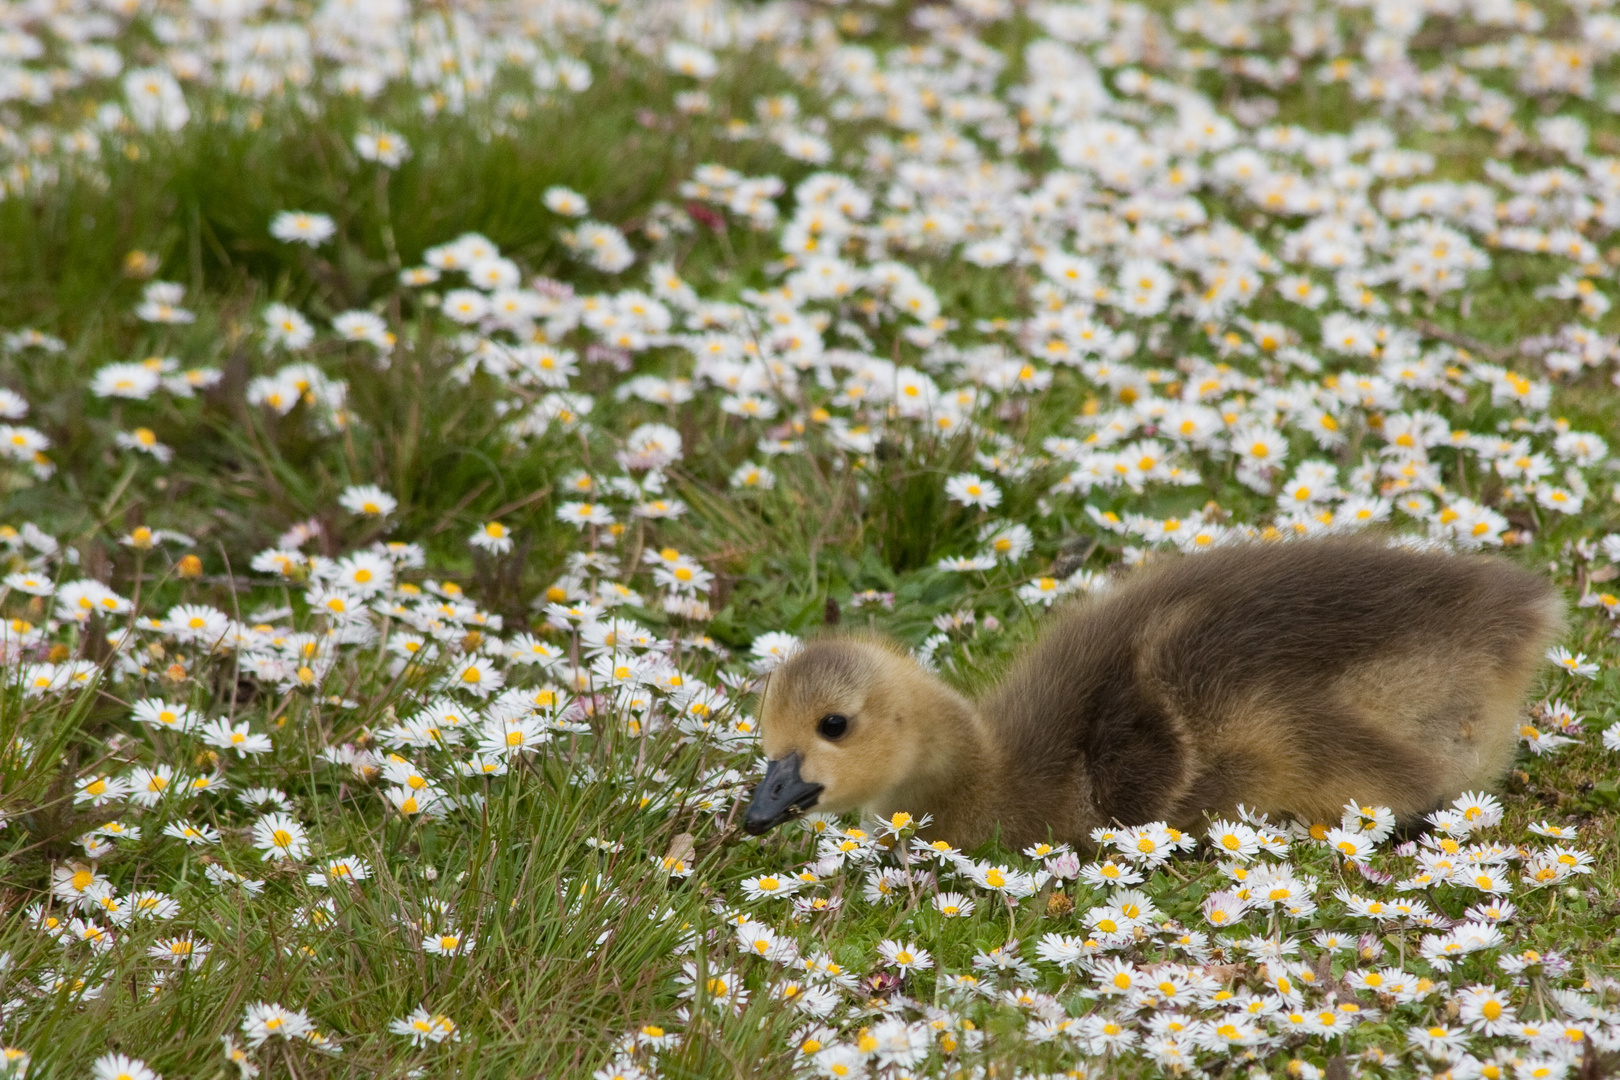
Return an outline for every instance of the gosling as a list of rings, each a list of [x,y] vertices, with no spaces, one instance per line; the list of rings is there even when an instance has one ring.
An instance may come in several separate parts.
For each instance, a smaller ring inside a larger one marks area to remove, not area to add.
[[[1410,550],[1362,539],[1241,545],[1153,562],[1106,591],[1063,609],[996,688],[972,702],[921,668],[902,647],[873,637],[838,636],[813,641],[769,675],[759,711],[767,771],[745,814],[745,829],[758,835],[805,811],[931,814],[928,835],[971,849],[997,832],[1012,847],[1053,839],[1091,851],[1090,833],[1099,826],[1163,821],[1185,830],[1238,807],[1313,822],[1336,821],[1346,803],[1386,806],[1408,824],[1466,790],[1493,788],[1514,758],[1523,701],[1546,649],[1564,627],[1564,603],[1550,583],[1501,559]]]

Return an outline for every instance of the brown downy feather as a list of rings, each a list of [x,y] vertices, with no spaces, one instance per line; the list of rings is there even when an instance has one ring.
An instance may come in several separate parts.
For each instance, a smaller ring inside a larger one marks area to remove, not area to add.
[[[1315,822],[1336,821],[1347,802],[1391,807],[1402,820],[1414,819],[1466,790],[1492,788],[1514,757],[1522,703],[1546,648],[1563,628],[1563,602],[1551,584],[1501,559],[1412,551],[1359,539],[1233,546],[1189,557],[1162,557],[1104,593],[1061,609],[997,688],[972,703],[923,670],[901,648],[877,639],[840,636],[814,641],[770,676],[761,710],[763,746],[771,760],[797,752],[804,782],[823,785],[816,809],[933,814],[932,835],[973,846],[999,828],[1003,841],[1018,846],[1051,837],[1088,847],[1093,827],[1163,820],[1185,829],[1238,807]],[[817,735],[817,724],[830,713],[848,717],[848,732],[834,741]]]

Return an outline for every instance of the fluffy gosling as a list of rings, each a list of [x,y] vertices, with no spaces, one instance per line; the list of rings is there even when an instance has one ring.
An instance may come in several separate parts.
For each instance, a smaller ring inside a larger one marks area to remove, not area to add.
[[[1089,850],[1095,827],[1163,820],[1185,830],[1238,806],[1313,822],[1337,820],[1345,803],[1385,805],[1409,822],[1466,790],[1493,787],[1513,760],[1524,698],[1545,650],[1563,627],[1564,604],[1552,585],[1502,559],[1415,551],[1360,539],[1236,546],[1152,563],[1114,587],[1059,612],[996,689],[971,702],[917,665],[903,647],[875,638],[839,636],[814,641],[770,674],[761,703],[761,736],[769,767],[744,817],[747,830],[757,835],[810,808],[837,814],[858,807],[885,817],[898,810],[934,817],[928,834],[971,848],[996,832],[1013,847],[1051,839]]]

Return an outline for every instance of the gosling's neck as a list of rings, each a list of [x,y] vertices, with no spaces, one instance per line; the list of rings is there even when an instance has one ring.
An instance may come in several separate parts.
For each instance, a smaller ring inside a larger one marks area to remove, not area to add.
[[[994,794],[1001,790],[1002,757],[989,724],[973,703],[930,675],[913,688],[914,700],[907,712],[922,721],[917,736],[918,758],[909,776],[874,809],[884,817],[901,810],[917,816],[932,815],[933,823],[925,832],[930,839],[943,839],[958,847],[975,846],[987,836],[995,820]]]

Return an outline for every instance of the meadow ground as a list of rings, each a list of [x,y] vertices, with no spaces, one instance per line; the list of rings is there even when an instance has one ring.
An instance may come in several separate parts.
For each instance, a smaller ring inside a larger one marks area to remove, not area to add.
[[[849,3],[592,0],[407,5],[406,0],[59,0],[0,11],[0,653],[0,1077],[431,1076],[975,1076],[1604,1077],[1620,1058],[1620,676],[1614,316],[1620,218],[1619,20],[1602,0]],[[1058,603],[1179,550],[1366,529],[1412,543],[1492,551],[1553,576],[1571,603],[1571,629],[1536,687],[1514,772],[1406,835],[1370,806],[1331,821],[1219,820],[1198,836],[1128,821],[1091,851],[934,848],[908,823],[816,819],[752,840],[736,824],[760,767],[751,690],[760,675],[828,623],[888,632],[958,687],[983,687]]]

